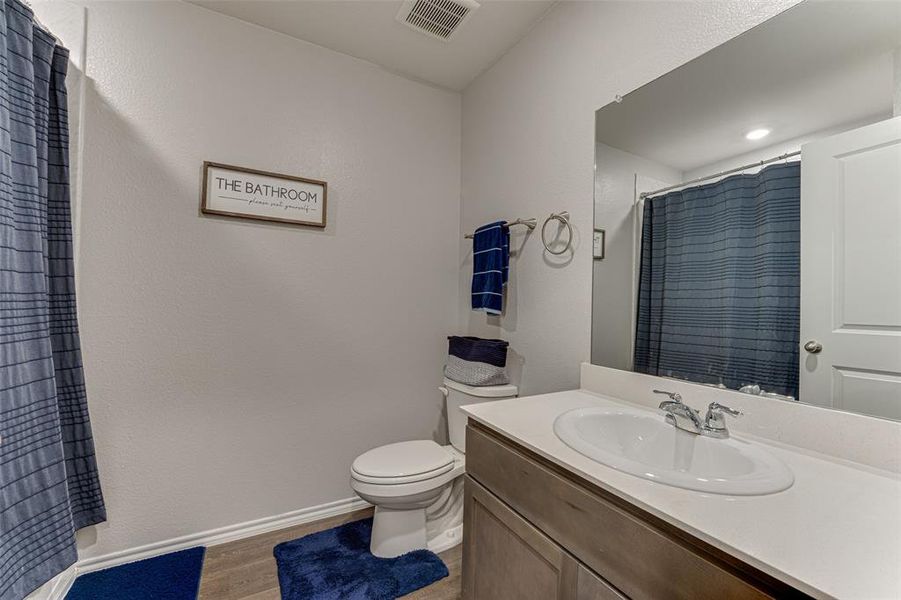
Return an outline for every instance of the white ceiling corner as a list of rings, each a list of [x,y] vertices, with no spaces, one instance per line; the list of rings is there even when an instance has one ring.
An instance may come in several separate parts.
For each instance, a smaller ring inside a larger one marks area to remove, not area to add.
[[[193,4],[358,58],[369,61],[398,74],[454,91],[460,91],[517,43],[544,16],[556,0],[481,0],[481,5],[448,42],[435,39],[411,29],[394,19],[403,0],[187,0]]]

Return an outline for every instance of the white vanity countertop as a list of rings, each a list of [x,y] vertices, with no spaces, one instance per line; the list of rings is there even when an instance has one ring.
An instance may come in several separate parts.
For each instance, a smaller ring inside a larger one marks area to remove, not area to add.
[[[893,474],[743,434],[733,436],[762,444],[791,468],[796,478],[791,489],[765,496],[725,496],[686,490],[642,479],[593,461],[564,444],[553,432],[553,421],[565,411],[588,406],[646,408],[583,390],[578,390],[465,406],[462,410],[474,419],[575,474],[594,483],[707,542],[816,597],[875,600],[901,598],[901,479]]]

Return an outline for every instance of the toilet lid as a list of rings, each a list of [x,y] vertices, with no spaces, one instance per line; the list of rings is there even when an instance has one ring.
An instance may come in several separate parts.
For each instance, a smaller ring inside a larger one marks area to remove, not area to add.
[[[360,479],[375,483],[395,483],[419,481],[440,475],[453,469],[453,455],[433,441],[427,440],[416,440],[391,444],[376,448],[362,454],[352,464],[352,473]]]

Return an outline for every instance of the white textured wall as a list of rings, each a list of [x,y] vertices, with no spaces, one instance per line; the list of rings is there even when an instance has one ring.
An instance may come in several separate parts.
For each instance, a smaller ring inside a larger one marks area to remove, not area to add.
[[[901,48],[896,48],[893,53],[893,77],[894,75],[893,112],[893,116],[901,116]]]
[[[468,294],[471,272],[470,244],[461,243],[460,306],[461,324],[473,334],[505,337],[520,358],[521,393],[532,394],[579,386],[579,363],[590,358],[592,196],[594,153],[594,110],[665,73],[794,4],[796,0],[750,1],[710,2],[564,2],[555,7],[533,31],[463,93],[462,225],[466,230],[495,219],[535,216],[542,220],[551,212],[569,210],[581,241],[569,263],[545,258],[537,232],[527,240],[511,266],[507,315],[499,321],[468,310]]]
[[[93,3],[88,5],[81,193],[77,236],[82,339],[99,462],[111,519],[81,535],[82,558],[347,497],[347,466],[360,451],[392,440],[429,436],[439,427],[440,397],[435,391],[444,355],[444,335],[457,325],[483,335],[504,335],[520,354],[525,394],[578,386],[578,363],[589,356],[593,110],[794,3],[783,0],[773,3],[564,3],[464,94],[462,224],[466,230],[489,220],[569,210],[584,240],[570,264],[544,260],[537,234],[528,239],[512,271],[510,309],[501,329],[466,309],[471,264],[460,236],[460,97],[399,78],[371,65],[182,3]],[[324,231],[198,216],[201,161],[215,160],[329,180],[329,227]]]
[[[638,277],[639,249],[635,246],[636,238],[635,192],[637,183],[639,193],[656,189],[682,181],[682,172],[673,168],[604,144],[599,141],[596,150],[595,203],[594,226],[606,230],[605,259],[593,260],[591,280],[592,285],[591,332],[591,362],[597,365],[621,369],[631,370],[634,332],[635,292]],[[585,251],[591,252],[592,248],[586,239]],[[643,202],[637,210],[643,210]]]
[[[359,453],[373,446],[405,439],[431,437],[440,426],[440,384],[447,334],[456,324],[459,236],[460,96],[400,78],[370,64],[187,4],[168,2],[87,4],[87,82],[79,252],[79,303],[88,394],[109,521],[80,535],[82,558],[350,497],[349,465]],[[204,159],[328,180],[328,227],[324,230],[200,216],[198,206]]]

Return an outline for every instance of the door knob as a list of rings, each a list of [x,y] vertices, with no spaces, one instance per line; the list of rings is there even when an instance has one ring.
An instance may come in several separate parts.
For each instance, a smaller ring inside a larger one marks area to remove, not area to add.
[[[804,348],[808,353],[815,354],[819,353],[823,348],[822,344],[821,344],[815,340],[811,340],[804,343]]]

